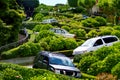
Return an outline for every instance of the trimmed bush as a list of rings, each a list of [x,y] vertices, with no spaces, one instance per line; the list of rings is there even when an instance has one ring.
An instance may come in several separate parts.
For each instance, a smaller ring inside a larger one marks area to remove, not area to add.
[[[59,74],[56,74],[52,72],[46,70],[40,69],[36,69],[28,68],[21,66],[13,64],[5,63],[0,63],[0,71],[5,74],[1,76],[4,78],[2,80],[39,80],[37,79],[41,80],[39,79],[55,80],[53,78],[57,79],[58,80],[79,80],[72,77],[67,76]],[[16,78],[17,76],[17,79]]]
[[[74,29],[70,30],[70,32],[71,33],[75,34],[77,38],[84,38],[86,33],[87,32],[83,29]]]
[[[86,37],[90,38],[95,37],[99,34],[98,33],[97,30],[94,29],[90,31],[86,34]]]
[[[84,25],[82,26],[89,27],[96,27],[100,26],[99,23],[99,22],[92,18],[87,18],[89,19],[86,19],[80,22]]]
[[[41,30],[37,36],[36,35],[35,42],[37,42],[41,39],[49,36],[56,36],[54,33],[48,30],[42,30],[42,32]]]
[[[49,24],[44,25],[42,24],[38,25],[36,25],[33,29],[34,32],[40,32],[42,30],[50,30],[48,29],[53,28],[53,26]]]
[[[64,29],[68,31],[70,31],[70,27],[68,26],[62,26],[62,29]]]
[[[79,54],[74,56],[73,62],[75,63],[79,63],[81,60],[82,59],[87,56],[92,56],[92,52],[87,52],[89,53]]]
[[[77,47],[77,43],[74,38],[73,40],[72,38],[70,39],[68,38],[63,41],[65,41],[64,48],[66,50],[68,50],[73,49]]]
[[[105,26],[107,23],[106,19],[102,17],[98,16],[96,17],[95,18],[95,19],[98,23],[99,21],[99,26]]]
[[[98,57],[99,60],[102,60],[106,57],[111,54],[118,53],[119,52],[118,49],[117,49],[112,46],[108,46],[110,47],[104,47],[100,48],[93,53],[94,56]]]
[[[111,73],[111,69],[118,63],[120,62],[120,54],[118,53],[114,54],[116,53],[112,54],[111,54],[106,57],[103,61],[99,61],[95,63],[92,64],[88,70],[87,73],[92,75],[96,75],[103,72]]]
[[[113,53],[115,54],[108,55],[103,61],[106,66],[105,71],[109,73],[111,73],[111,69],[117,64],[120,62],[120,53]]]
[[[94,63],[92,64],[91,64],[89,69],[87,69],[87,73],[95,76],[99,74],[100,73],[106,72],[105,68],[106,70],[106,66],[103,61],[99,61]]]
[[[27,42],[29,43],[26,43],[16,48],[14,48],[10,50],[3,52],[1,54],[2,59],[6,59],[18,57],[23,57],[36,55],[41,49],[41,46],[37,43]]]
[[[100,36],[107,35],[111,35],[111,33],[115,30],[111,27],[101,27],[100,30],[101,31],[97,34]]]
[[[39,13],[38,13],[34,16],[34,20],[37,21],[42,21],[44,16],[43,14]]]
[[[88,27],[94,27],[105,26],[107,24],[106,19],[105,19],[102,17],[96,17],[94,18],[89,18],[82,21],[83,26]]]
[[[118,30],[114,30],[114,32],[113,30],[111,34],[114,35],[116,35],[119,39],[120,37],[120,31]]]
[[[90,67],[90,65],[98,61],[98,58],[94,56],[87,56],[83,58],[82,58],[79,63],[78,66],[78,67],[81,71],[86,73],[87,71]]]
[[[22,76],[20,75],[19,71],[14,70],[10,68],[6,68],[3,72],[4,78],[3,76],[3,80],[23,80]]]
[[[111,72],[112,74],[117,76],[118,80],[120,77],[120,62],[112,68]]]
[[[37,76],[32,77],[30,80],[59,80],[55,75],[51,74],[43,73],[43,75],[37,77]]]
[[[55,51],[64,50],[64,46],[65,42],[63,39],[64,38],[56,38],[52,40],[51,40],[49,44],[50,48],[50,51]]]

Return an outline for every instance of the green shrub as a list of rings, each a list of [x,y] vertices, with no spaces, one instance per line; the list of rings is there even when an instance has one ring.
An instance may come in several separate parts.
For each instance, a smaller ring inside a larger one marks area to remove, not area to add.
[[[99,74],[100,73],[106,72],[105,68],[106,70],[106,66],[103,61],[99,61],[94,63],[92,64],[91,64],[89,69],[87,69],[87,73],[95,76]]]
[[[76,43],[75,39],[65,39],[64,42],[65,42],[64,45],[65,46],[64,49],[67,50],[73,49],[77,47],[77,41]]]
[[[118,80],[120,77],[120,62],[112,68],[111,72],[112,74],[117,76]]]
[[[10,50],[2,52],[1,55],[2,59],[6,59],[18,57],[19,53],[18,54],[18,49],[19,47],[15,48],[14,48]]]
[[[103,61],[99,61],[95,63],[93,63],[87,71],[87,73],[92,75],[96,75],[100,73],[105,72],[111,73],[111,69],[118,63],[120,62],[120,54],[118,53],[113,53],[115,54],[111,54],[106,57]]]
[[[39,80],[37,79],[41,80],[42,79],[38,76],[41,76],[43,80],[45,79],[46,80],[54,80],[55,77],[55,80],[57,79],[60,80],[78,80],[72,77],[66,76],[60,74],[56,74],[51,72],[47,70],[41,69],[36,69],[28,68],[21,66],[13,64],[5,63],[0,63],[0,71],[6,75],[3,75],[2,74],[3,78],[5,77],[5,79],[1,79],[4,80]],[[13,78],[16,76],[17,76],[17,79]]]
[[[120,37],[120,31],[118,30],[114,30],[114,32],[113,30],[111,34],[114,35],[116,35],[119,39]]]
[[[102,17],[98,16],[96,17],[95,18],[95,19],[98,23],[99,21],[99,26],[105,26],[107,23],[106,19]]]
[[[114,46],[110,46],[108,47],[103,47],[99,49],[94,52],[93,53],[94,56],[98,57],[99,60],[102,60],[109,55],[112,54],[119,52],[118,49],[113,47]]]
[[[68,26],[63,26],[60,28],[66,29],[64,30],[70,31],[70,27]]]
[[[65,40],[64,42],[63,38],[54,38],[54,39],[50,41],[49,45],[50,47],[50,51],[57,51],[65,49],[64,48]]]
[[[102,36],[105,35],[111,35],[111,33],[115,30],[111,27],[101,27],[100,30],[100,32],[98,32],[98,35]]]
[[[98,58],[94,56],[87,56],[83,58],[82,58],[79,63],[78,66],[78,67],[81,71],[86,73],[87,71],[90,67],[90,65],[98,61]]]
[[[120,32],[120,26],[118,25],[112,27],[116,30],[119,30]]]
[[[92,56],[92,52],[87,52],[89,53],[79,54],[74,56],[73,61],[73,62],[78,63],[82,60],[80,59],[84,59],[83,58],[88,56]]]
[[[113,46],[115,48],[120,52],[120,42],[116,42],[118,43],[114,43]]]
[[[103,61],[106,66],[105,71],[109,73],[111,73],[111,69],[118,63],[120,62],[120,54],[118,53],[113,53],[115,54],[108,55]]]
[[[59,80],[55,75],[51,74],[43,73],[43,75],[37,77],[35,76],[30,79],[31,80]]]
[[[44,25],[42,24],[40,25],[36,25],[33,29],[33,31],[38,32],[42,30],[50,30],[48,29],[53,28],[53,26],[49,24]]]
[[[46,43],[48,42],[42,41],[39,42],[41,46],[43,49],[43,50],[50,51],[50,46]]]
[[[98,21],[97,21],[93,18],[89,18],[87,19],[86,19],[81,22],[83,25],[83,26],[88,27],[96,27],[100,26]]]
[[[52,32],[48,30],[42,30],[42,32],[41,30],[37,36],[36,35],[35,42],[37,42],[41,39],[49,36],[54,36],[56,35]]]
[[[2,53],[1,54],[2,59],[6,59],[18,57],[23,57],[36,55],[41,49],[41,46],[37,43],[27,42],[29,43],[26,43],[16,48],[14,48],[10,50],[6,51]]]
[[[86,41],[84,40],[80,40],[78,41],[77,42],[78,47],[79,46],[81,45]]]
[[[38,13],[34,16],[34,20],[37,21],[42,21],[44,16],[43,14],[39,13]]]
[[[86,37],[90,38],[95,37],[99,34],[98,33],[97,30],[94,29],[90,31],[86,34]]]
[[[70,30],[70,33],[72,33],[76,35],[76,37],[81,38],[85,37],[86,31],[83,29],[74,29]]]
[[[11,68],[6,68],[3,72],[4,78],[3,76],[3,80],[23,80],[23,79],[19,72],[15,70],[9,69]]]

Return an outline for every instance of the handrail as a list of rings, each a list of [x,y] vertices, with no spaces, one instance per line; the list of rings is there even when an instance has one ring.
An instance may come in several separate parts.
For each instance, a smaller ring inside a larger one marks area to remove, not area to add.
[[[5,45],[0,47],[0,55],[1,53],[1,52],[7,49],[10,49],[18,46],[22,44],[27,41],[29,36],[27,32],[26,28],[23,29],[25,34],[25,38],[22,39],[18,41]]]

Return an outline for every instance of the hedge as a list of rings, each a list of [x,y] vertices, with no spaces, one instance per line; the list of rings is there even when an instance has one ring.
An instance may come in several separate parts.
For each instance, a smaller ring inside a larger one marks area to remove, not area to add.
[[[120,77],[120,62],[112,68],[111,72],[112,74],[117,76],[118,80]]]
[[[29,43],[26,43],[16,48],[10,49],[12,50],[5,51],[1,53],[1,58],[4,59],[14,58],[19,57],[33,56],[36,55],[40,50],[41,52],[41,46],[37,43],[27,42]]]
[[[58,80],[79,80],[72,77],[67,76],[59,74],[55,74],[52,72],[46,70],[40,69],[36,69],[28,68],[21,66],[13,64],[4,63],[0,63],[0,72],[2,72],[2,74],[0,76],[1,80],[39,80],[37,79],[41,80],[39,79],[52,80],[50,79],[55,80],[57,79]]]
[[[98,58],[94,56],[86,56],[88,57],[83,57],[85,58],[81,59],[78,65],[78,67],[82,72],[87,73],[87,71],[90,67],[90,65],[98,61]]]
[[[93,52],[83,54],[77,55],[75,56],[73,61],[77,64],[78,64],[77,66],[79,67],[81,71],[91,75],[94,75],[95,76],[101,73],[106,73],[106,72],[111,74],[115,73],[114,74],[118,73],[113,71],[116,71],[116,69],[118,70],[118,68],[115,67],[115,69],[114,66],[116,66],[120,61],[120,53],[119,55],[120,51],[120,42],[118,42],[116,43],[111,46],[107,47],[103,47]]]
[[[48,29],[53,28],[53,26],[49,24],[38,24],[40,25],[36,25],[33,29],[33,31],[38,32],[42,30],[50,30]]]

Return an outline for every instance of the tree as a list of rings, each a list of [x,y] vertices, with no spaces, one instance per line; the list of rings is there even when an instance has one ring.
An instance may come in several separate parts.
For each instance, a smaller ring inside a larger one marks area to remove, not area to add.
[[[0,46],[13,42],[18,40],[18,37],[20,25],[22,21],[22,16],[24,16],[20,14],[22,13],[20,13],[18,8],[18,4],[16,4],[16,0],[0,0],[0,7],[1,5],[0,10],[0,35],[1,39],[0,42]]]
[[[95,5],[96,1],[97,0],[78,0],[78,5],[81,6],[85,7],[87,9],[91,16],[92,11],[92,7]]]
[[[17,2],[20,6],[24,7],[24,11],[25,11],[27,19],[29,17],[31,17],[33,16],[34,8],[35,8],[39,6],[39,0],[17,0]]]
[[[68,0],[68,3],[70,7],[78,7],[78,0]]]
[[[111,19],[114,24],[116,24],[116,18],[118,15],[120,15],[119,12],[120,11],[120,6],[119,5],[120,4],[120,0],[100,0],[98,2],[99,7],[102,9],[103,13],[105,13],[108,16],[109,19]],[[112,18],[111,18],[112,17]],[[113,19],[114,18],[114,19]]]

